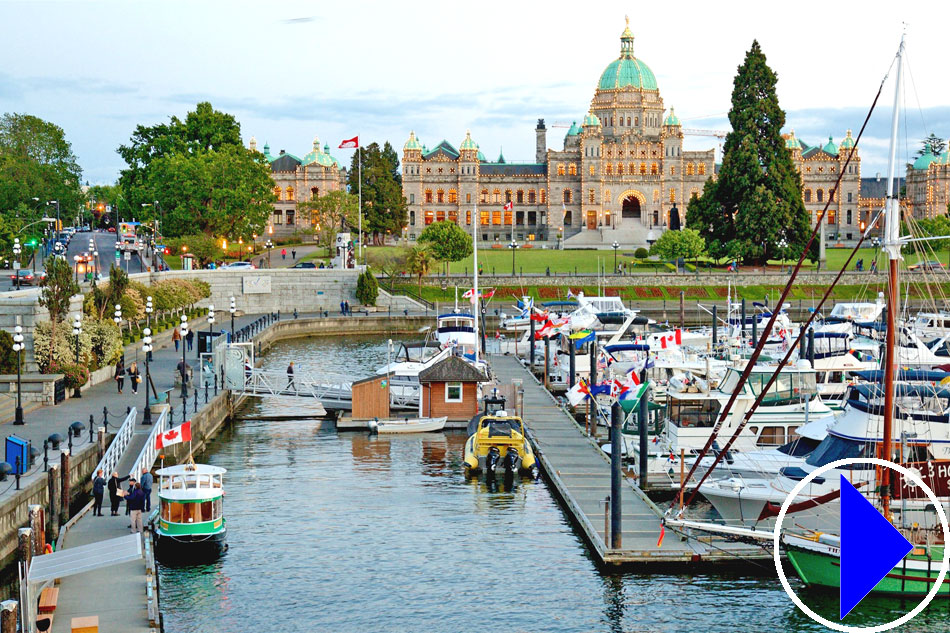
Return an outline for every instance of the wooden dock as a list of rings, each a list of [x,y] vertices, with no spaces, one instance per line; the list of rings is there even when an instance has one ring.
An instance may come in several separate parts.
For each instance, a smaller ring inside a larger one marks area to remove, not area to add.
[[[658,546],[662,512],[630,479],[626,479],[622,491],[622,549],[613,549],[606,546],[606,499],[610,492],[610,463],[608,457],[564,409],[559,407],[554,399],[514,356],[494,355],[490,360],[494,375],[502,386],[517,381],[523,384],[523,418],[544,474],[549,479],[566,512],[582,532],[599,562],[606,565],[731,565],[750,560],[770,561],[771,553],[756,546],[704,535],[702,539],[682,537],[667,527],[662,545]]]

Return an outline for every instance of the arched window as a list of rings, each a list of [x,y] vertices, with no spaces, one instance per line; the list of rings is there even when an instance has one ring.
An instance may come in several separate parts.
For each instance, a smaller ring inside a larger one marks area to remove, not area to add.
[[[509,203],[512,202],[512,190],[508,189],[505,192],[505,203]]]
[[[640,163],[639,171],[640,175],[645,175],[647,170],[646,165],[646,163]]]
[[[604,193],[604,201],[608,203],[612,200],[611,194],[610,190],[606,190]]]
[[[832,190],[829,190],[829,200],[830,202],[834,202],[835,200],[835,192],[832,188]]]
[[[659,190],[655,189],[653,191],[653,202],[655,203],[659,203],[660,199],[660,194]]]
[[[293,187],[287,187],[285,191],[286,195],[286,200],[290,201],[294,200],[294,191]]]
[[[519,205],[524,203],[524,191],[519,189],[516,193],[516,201]]]
[[[536,194],[535,190],[532,189],[528,191],[528,204],[535,204],[536,202]]]
[[[566,204],[571,203],[572,199],[572,193],[570,189],[564,189],[563,192],[563,202]]]
[[[675,175],[675,166],[670,165],[670,174],[671,176]]]
[[[651,175],[658,175],[658,164],[654,162],[654,163],[651,164]]]
[[[691,162],[687,164],[686,171],[686,176],[690,176],[694,175],[694,164]]]
[[[480,202],[482,203],[486,203],[486,205],[489,201],[489,193],[487,189],[483,189],[480,193]]]
[[[589,189],[589,203],[594,205],[595,201],[595,190],[593,189]]]
[[[559,163],[557,166],[557,175],[560,176],[564,176],[565,174],[565,169],[564,165]]]
[[[450,188],[448,195],[448,202],[451,204],[458,204],[458,194],[456,190]]]
[[[700,163],[698,166],[698,175],[705,175],[706,171],[706,167],[705,163]]]
[[[612,163],[607,163],[606,166],[606,175],[613,175],[613,167]]]
[[[696,199],[698,198],[700,194],[699,190],[695,188],[691,190],[691,199]]]
[[[675,203],[676,201],[676,196],[675,189],[670,187],[669,192],[669,202],[671,203]]]
[[[804,192],[804,202],[807,202],[805,203],[811,202],[812,198],[812,193],[811,189],[805,189]]]
[[[317,187],[312,187],[311,190],[311,200],[316,200],[319,196],[319,188]]]
[[[630,126],[631,124],[631,119],[628,115],[627,120],[627,126]]]
[[[823,202],[824,194],[824,193],[823,189],[819,188],[818,190],[817,188],[816,196],[817,202]]]
[[[595,168],[593,164],[592,163],[589,167],[589,174],[590,176],[594,176],[595,174]]]
[[[577,174],[577,165],[573,163],[569,165],[569,175],[574,176],[578,175]]]
[[[424,199],[426,203],[430,203],[430,205],[433,201],[433,193],[431,189],[426,189],[424,195]]]
[[[276,197],[277,202],[282,200],[282,192],[281,188],[278,186],[274,188],[274,192]]]
[[[636,164],[632,162],[628,164],[628,173],[633,176],[636,172]]]
[[[541,189],[540,192],[540,204],[546,204],[546,193],[545,189]]]
[[[624,167],[623,163],[618,163],[617,166],[617,174],[621,176],[624,175]]]
[[[634,117],[634,125],[637,126],[639,125],[638,121],[638,117]]]
[[[501,191],[497,189],[495,189],[492,193],[492,199],[493,203],[498,204],[502,203],[501,202]]]
[[[437,203],[441,204],[444,203],[444,190],[440,189],[436,191],[436,199]]]

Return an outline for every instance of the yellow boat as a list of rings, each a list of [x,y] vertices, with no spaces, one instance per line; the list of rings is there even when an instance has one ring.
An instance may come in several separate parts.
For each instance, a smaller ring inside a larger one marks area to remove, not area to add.
[[[507,475],[519,472],[533,474],[536,464],[534,453],[526,437],[523,423],[520,417],[507,415],[507,411],[501,410],[494,413],[481,416],[478,420],[477,427],[465,443],[464,460],[467,474],[476,474],[483,471],[489,476],[494,476],[499,468]]]

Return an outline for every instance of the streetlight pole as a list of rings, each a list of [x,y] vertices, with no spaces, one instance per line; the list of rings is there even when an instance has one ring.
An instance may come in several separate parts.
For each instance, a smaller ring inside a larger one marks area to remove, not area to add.
[[[509,247],[512,253],[512,276],[513,278],[516,274],[515,252],[518,246],[517,242],[512,238],[511,242],[509,243]]]
[[[210,336],[213,337],[214,333],[215,311],[214,304],[209,305],[208,322],[210,330]],[[209,337],[209,346],[211,339]]]
[[[147,328],[150,332],[150,321],[151,315],[153,311],[153,300],[151,296],[148,296],[146,302],[145,310],[147,317]],[[149,361],[151,360],[151,353],[152,347],[149,342],[149,349],[146,355],[146,360]]]
[[[20,288],[20,279],[19,270],[20,266],[19,264],[21,249],[19,238],[15,238],[13,247],[14,261],[14,275],[16,282],[16,289],[19,290]]]
[[[14,334],[13,338],[14,342],[13,349],[17,355],[17,398],[15,412],[15,418],[14,425],[25,425],[23,414],[21,392],[21,355],[24,348],[24,337],[22,333],[22,327],[18,324],[14,329]]]
[[[235,297],[231,295],[230,300],[230,305],[229,309],[231,321],[231,338],[233,342],[235,336],[234,323],[234,317],[236,310],[236,306]]]
[[[79,283],[78,274],[80,258],[79,254],[74,256],[75,274],[75,280],[77,284]]]
[[[144,411],[143,424],[147,425],[151,425],[150,396],[150,358],[152,350],[152,340],[150,327],[146,327],[143,332],[144,336],[142,349],[145,355],[146,376],[145,399],[145,406]]]
[[[273,248],[273,244],[271,240],[272,239],[267,239],[265,246],[268,250],[268,268],[271,268],[271,249]]]
[[[187,414],[187,383],[186,385],[187,374],[186,355],[187,345],[184,344],[185,338],[188,332],[187,316],[182,315],[180,328],[182,337],[182,368],[181,372],[182,384],[183,413]]]
[[[620,244],[616,241],[612,242],[612,247],[614,251],[614,274],[617,274],[618,271],[617,266],[617,252],[620,246]]]
[[[76,363],[78,367],[80,363],[80,337],[82,330],[81,316],[78,313],[74,315],[73,334],[75,338],[76,358]],[[81,398],[80,385],[77,384],[73,396],[75,398]]]

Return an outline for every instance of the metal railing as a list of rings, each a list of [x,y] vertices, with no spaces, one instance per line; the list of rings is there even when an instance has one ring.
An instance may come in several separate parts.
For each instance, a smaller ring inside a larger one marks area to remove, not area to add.
[[[284,372],[274,371],[267,371],[260,369],[252,369],[246,372],[243,387],[235,392],[246,395],[265,396],[293,396],[334,402],[351,399],[352,382],[346,380],[342,377],[332,376],[325,377],[319,382],[307,376],[299,375],[289,375]]]
[[[137,411],[135,407],[131,407],[124,421],[117,431],[115,436],[112,442],[100,461],[91,473],[91,480],[95,480],[97,472],[101,469],[105,474],[109,475],[114,472],[132,439],[137,416]]]
[[[157,436],[168,430],[168,423],[170,407],[166,407],[153,425],[143,447],[134,462],[129,475],[131,477],[137,478],[142,472],[146,468],[150,470],[156,459],[159,452],[155,447],[155,441]]]

